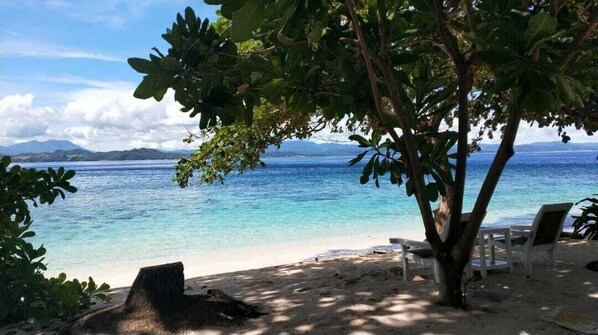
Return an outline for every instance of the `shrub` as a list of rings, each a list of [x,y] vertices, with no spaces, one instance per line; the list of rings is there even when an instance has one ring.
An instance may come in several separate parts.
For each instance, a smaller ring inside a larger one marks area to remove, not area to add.
[[[46,278],[43,273],[47,269],[44,260],[46,250],[43,246],[35,247],[26,240],[36,235],[30,228],[33,223],[29,209],[30,204],[36,207],[45,204],[50,205],[59,197],[65,199],[65,192],[74,193],[77,189],[68,182],[75,174],[73,170],[66,171],[62,167],[56,170],[50,168],[46,170],[26,169],[18,165],[10,167],[11,159],[7,156],[0,159],[0,324],[20,321],[37,322],[46,322],[53,318],[65,319],[88,308],[92,298],[105,300],[109,299],[105,291],[110,287],[106,284],[97,286],[90,276],[88,282],[80,282],[76,279],[67,281],[64,272],[56,278]]]
[[[585,203],[583,207],[581,215],[577,216],[573,216],[574,220],[573,224],[574,230],[574,235],[580,236],[587,239],[598,239],[598,198],[585,198],[577,203],[576,205],[583,203]],[[594,194],[594,196],[598,196],[598,194]]]

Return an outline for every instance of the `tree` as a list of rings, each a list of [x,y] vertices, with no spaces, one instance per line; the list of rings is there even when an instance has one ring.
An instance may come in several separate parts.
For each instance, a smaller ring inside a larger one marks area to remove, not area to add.
[[[67,318],[89,308],[92,297],[101,300],[109,299],[105,292],[110,287],[105,283],[98,287],[90,276],[89,282],[80,282],[76,279],[66,281],[66,276],[63,272],[57,278],[45,278],[43,272],[47,269],[43,257],[46,251],[43,246],[35,247],[26,240],[36,235],[30,228],[33,222],[29,208],[30,203],[36,207],[43,204],[51,205],[58,197],[65,198],[66,193],[74,193],[77,189],[69,183],[76,173],[71,170],[67,171],[62,167],[56,170],[51,168],[47,170],[25,169],[18,165],[10,166],[11,158],[5,155],[0,161],[0,324],[23,321],[32,322],[46,322],[53,318]]]
[[[377,186],[383,176],[417,199],[426,233],[441,269],[440,303],[460,307],[464,304],[461,286],[463,270],[469,259],[472,244],[505,165],[514,153],[513,146],[521,121],[536,122],[539,126],[582,127],[590,133],[596,130],[596,109],[590,98],[596,83],[596,39],[597,9],[593,1],[415,0],[370,1],[280,0],[205,0],[210,4],[221,4],[221,15],[228,20],[214,28],[188,8],[162,37],[172,46],[165,55],[156,49],[149,59],[129,58],[129,65],[145,75],[134,94],[138,98],[160,100],[169,87],[175,91],[175,98],[192,117],[200,115],[199,128],[210,137],[195,154],[178,162],[176,180],[185,187],[195,172],[200,172],[202,182],[220,181],[233,170],[244,171],[260,164],[259,157],[268,145],[279,145],[286,138],[306,138],[326,127],[339,131],[371,133],[369,140],[357,134],[349,136],[367,150],[349,163],[353,165],[368,156],[360,182],[365,183],[372,179]],[[473,144],[500,128],[502,132],[501,144],[478,196],[468,226],[460,226],[471,126],[479,127],[479,134],[473,138]],[[435,220],[431,205],[439,196],[443,196],[446,213]],[[254,43],[252,48],[240,49],[237,44],[249,40]],[[456,131],[442,129],[442,124],[458,123]],[[436,223],[448,232],[446,240],[440,237]],[[449,153],[456,142],[457,152]]]

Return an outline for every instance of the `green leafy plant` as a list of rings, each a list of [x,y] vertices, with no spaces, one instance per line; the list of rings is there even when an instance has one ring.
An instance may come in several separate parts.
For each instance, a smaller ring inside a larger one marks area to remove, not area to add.
[[[583,203],[587,203],[582,207],[581,206],[582,211],[581,215],[577,216],[573,216],[574,220],[573,224],[574,230],[574,235],[582,237],[588,239],[598,239],[598,198],[592,198],[588,197],[578,202],[576,205]],[[594,196],[598,196],[598,194],[594,194]]]
[[[56,170],[50,168],[46,170],[26,169],[18,165],[10,166],[12,160],[7,156],[0,159],[0,324],[23,321],[32,322],[46,322],[53,318],[65,318],[81,312],[89,307],[93,298],[104,301],[110,298],[106,293],[110,286],[104,283],[98,287],[90,276],[88,282],[80,282],[76,279],[66,281],[66,274],[62,273],[56,278],[46,278],[43,273],[47,268],[43,258],[47,250],[42,246],[36,247],[27,240],[36,234],[31,230],[32,220],[29,206],[50,205],[59,197],[64,199],[66,193],[73,193],[78,190],[70,184],[70,179],[76,175],[71,169],[67,171],[62,167]]]

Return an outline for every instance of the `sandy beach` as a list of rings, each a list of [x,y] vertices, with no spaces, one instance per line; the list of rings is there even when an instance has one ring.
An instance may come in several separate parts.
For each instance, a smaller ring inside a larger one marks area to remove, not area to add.
[[[57,269],[50,264],[47,272],[48,276],[56,276],[61,272],[66,272],[69,278],[85,279],[90,276],[97,282],[108,282],[112,288],[130,286],[141,267],[181,261],[185,266],[185,274],[187,278],[260,268],[298,262],[315,258],[324,259],[362,253],[366,250],[379,249],[388,244],[389,233],[366,233],[343,237],[323,237],[317,240],[303,241],[295,241],[291,240],[283,244],[274,244],[264,241],[263,245],[241,248],[237,248],[233,250],[196,253],[192,249],[183,254],[179,254],[168,257],[157,258],[135,261],[115,261],[109,264],[91,264],[77,268]],[[395,235],[415,240],[424,240],[424,233],[419,229],[403,230]]]
[[[434,305],[438,291],[429,268],[413,267],[413,278],[406,282],[402,278],[398,252],[372,253],[323,261],[306,261],[276,266],[190,278],[186,280],[187,294],[205,293],[208,289],[218,289],[259,308],[267,314],[238,326],[190,331],[184,334],[455,334],[576,334],[545,319],[560,310],[577,313],[573,315],[598,322],[598,274],[585,268],[587,263],[598,259],[598,242],[579,240],[564,240],[559,242],[557,253],[557,266],[553,267],[544,262],[541,253],[535,257],[533,273],[527,273],[520,262],[516,262],[513,273],[497,270],[484,279],[470,282],[467,286],[467,299],[470,309],[466,311]],[[96,308],[122,303],[126,297],[128,288],[114,289],[114,298],[108,305],[100,304]],[[41,333],[32,329],[27,330],[3,328],[0,335]]]

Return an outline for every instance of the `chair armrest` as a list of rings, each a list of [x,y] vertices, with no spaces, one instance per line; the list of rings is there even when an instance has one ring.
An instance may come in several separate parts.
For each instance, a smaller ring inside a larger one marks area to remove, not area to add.
[[[531,231],[532,227],[531,225],[514,225],[510,226],[511,231],[515,230],[516,231]]]
[[[531,231],[526,231],[512,230],[511,232],[511,236],[516,237],[531,237],[532,233]]]
[[[401,238],[390,238],[389,241],[392,244],[399,244],[403,246],[404,245],[411,248],[418,249],[429,249],[432,247],[431,246],[428,242],[424,242],[412,240]]]

